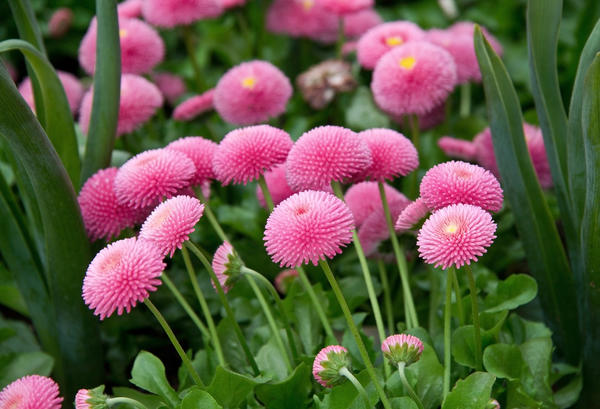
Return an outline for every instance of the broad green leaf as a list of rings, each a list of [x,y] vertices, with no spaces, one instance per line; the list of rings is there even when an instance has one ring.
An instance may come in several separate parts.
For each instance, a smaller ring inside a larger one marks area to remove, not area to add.
[[[119,111],[121,66],[119,31],[115,0],[96,1],[97,33],[96,64],[93,87],[94,91],[91,115],[85,153],[81,171],[81,185],[98,170],[106,167],[110,164],[116,133]]]
[[[259,385],[254,389],[258,400],[264,404],[267,409],[301,409],[306,407],[306,402],[307,396],[312,387],[311,370],[305,363],[301,363],[292,373],[289,377],[280,382],[270,383]]]
[[[523,375],[521,382],[528,395],[537,400],[549,404],[553,404],[552,391],[550,383],[550,376],[552,353],[553,348],[551,339],[547,337],[535,338],[527,341],[520,346],[522,356],[527,368]]]
[[[525,141],[523,130],[523,121],[518,98],[514,87],[502,62],[477,28],[475,36],[475,48],[482,75],[487,104],[494,149],[503,183],[504,192],[514,214],[517,228],[527,255],[529,267],[536,279],[540,288],[540,298],[545,318],[556,335],[556,341],[562,353],[572,362],[576,362],[579,358],[581,342],[573,277],[558,232],[535,173]]]
[[[222,406],[218,404],[214,398],[207,392],[194,387],[182,400],[180,408],[183,409],[222,409]]]
[[[258,383],[257,381],[251,378],[231,371],[219,366],[211,383],[205,390],[216,399],[215,400],[225,408],[238,408],[253,390]]]
[[[16,354],[8,363],[4,364],[0,370],[0,388],[5,386],[10,383],[23,376],[36,374],[44,376],[48,376],[51,374],[53,365],[53,358],[49,355],[41,351],[33,351],[24,353]]]
[[[564,409],[572,407],[578,400],[582,390],[583,386],[583,380],[581,375],[579,374],[572,379],[569,383],[554,393],[554,402],[559,408]]]
[[[255,357],[256,361],[262,375],[277,380],[281,380],[287,377],[287,368],[283,356],[274,339],[271,337],[268,342],[261,347]]]
[[[336,386],[332,388],[331,393],[326,395],[323,400],[321,407],[331,409],[366,409],[364,400],[352,383],[348,381],[344,381],[341,385]],[[370,380],[369,374],[365,370],[360,373],[355,375],[357,379],[362,385],[366,391],[373,408],[378,403],[378,396],[374,386]]]
[[[474,339],[474,329],[473,325],[466,325],[458,328],[453,332],[451,345],[452,355],[457,362],[471,368],[476,368],[475,348]],[[484,349],[493,342],[493,336],[486,331],[482,330],[481,332],[482,346]]]
[[[418,409],[418,408],[417,404],[409,397],[406,396],[402,397],[389,399],[393,409]]]
[[[491,390],[495,380],[494,376],[490,374],[481,372],[474,372],[466,378],[458,381],[452,390],[447,396],[443,404],[442,409],[484,409],[490,399]]]
[[[505,310],[512,310],[533,300],[537,293],[537,282],[531,277],[524,274],[514,274],[499,283],[494,293],[489,294],[485,300],[485,312],[497,312]]]
[[[161,396],[172,409],[178,405],[179,399],[175,391],[168,382],[165,373],[165,367],[160,359],[147,351],[141,351],[137,356],[133,365],[130,382],[142,389]]]
[[[538,409],[542,408],[543,403],[534,399],[525,393],[522,386],[520,382],[516,381],[508,382],[507,393],[507,409]]]
[[[148,394],[143,393],[131,388],[123,387],[113,387],[112,390],[114,396],[119,397],[125,397],[134,399],[138,401],[144,405],[148,409],[154,409],[165,408],[166,406],[163,399],[159,396]]]
[[[511,380],[515,380],[521,377],[522,368],[524,364],[519,347],[513,344],[493,344],[484,349],[483,362],[486,370],[497,377]]]
[[[356,131],[360,131],[372,128],[387,128],[390,124],[390,119],[377,108],[373,100],[372,94],[368,88],[364,86],[360,86],[356,91],[348,107],[345,111],[345,119],[347,126]]]

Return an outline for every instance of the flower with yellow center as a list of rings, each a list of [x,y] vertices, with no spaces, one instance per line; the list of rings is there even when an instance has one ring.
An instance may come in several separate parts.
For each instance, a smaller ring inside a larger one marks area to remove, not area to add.
[[[401,45],[405,42],[404,41],[402,38],[403,37],[395,36],[390,36],[392,37],[387,37],[385,41],[388,46],[393,47]]]
[[[399,60],[399,66],[407,70],[412,70],[416,63],[416,58],[412,56],[408,56],[403,58]]]
[[[445,229],[446,233],[450,234],[454,234],[458,231],[459,227],[457,223],[449,223],[446,227]]]
[[[121,38],[125,38],[128,34],[127,30],[125,29],[120,29],[119,32],[119,37]]]
[[[254,87],[257,81],[255,77],[251,76],[249,76],[242,79],[241,83],[244,88],[252,90]]]

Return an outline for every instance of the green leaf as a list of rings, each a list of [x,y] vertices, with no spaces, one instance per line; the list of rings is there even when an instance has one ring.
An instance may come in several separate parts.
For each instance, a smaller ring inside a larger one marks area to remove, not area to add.
[[[466,325],[458,328],[453,332],[451,345],[452,355],[457,362],[471,368],[476,368],[475,348],[474,339],[474,329],[473,325]],[[486,331],[481,330],[482,346],[484,349],[493,342],[493,336]]]
[[[85,153],[81,171],[81,185],[98,170],[106,167],[110,164],[111,156],[115,140],[119,110],[121,67],[120,46],[118,22],[115,0],[96,1],[97,35],[96,63],[93,87],[94,91],[91,115]]]
[[[259,350],[255,358],[261,374],[274,379],[279,380],[286,378],[287,373],[287,369],[284,358],[273,337],[271,337],[268,342],[263,345]]]
[[[497,312],[507,310],[512,310],[533,300],[537,293],[537,282],[531,277],[524,274],[513,274],[505,280],[500,282],[497,287],[495,292],[491,293],[485,300],[485,312]]]
[[[238,408],[253,390],[258,383],[257,381],[251,378],[231,371],[223,367],[219,366],[211,383],[206,390],[209,393],[216,399],[219,404],[226,408]]]
[[[522,386],[520,382],[516,381],[508,382],[507,395],[507,409],[538,409],[542,408],[543,403],[536,400],[531,397],[525,393]]]
[[[574,284],[573,277],[558,232],[536,176],[526,144],[523,129],[523,122],[518,98],[514,87],[502,62],[477,28],[475,36],[475,48],[482,75],[487,104],[494,149],[503,183],[504,193],[514,213],[516,225],[526,252],[529,266],[540,287],[540,298],[545,318],[556,335],[556,340],[563,354],[572,362],[578,362],[581,345]]]
[[[389,399],[393,409],[418,409],[417,405],[416,404],[410,397],[405,396],[403,397]]]
[[[160,359],[147,351],[141,351],[137,356],[133,365],[130,382],[142,389],[161,396],[172,409],[178,405],[179,399],[175,391],[168,382],[165,373],[165,367]]]
[[[8,363],[4,364],[0,370],[0,388],[1,388],[23,376],[36,374],[44,376],[48,376],[51,374],[54,360],[51,356],[41,351],[33,351],[24,353],[16,354]]]
[[[216,400],[207,392],[194,387],[183,399],[181,405],[181,409],[222,409],[222,406],[218,404]]]
[[[345,119],[347,126],[357,131],[360,131],[372,128],[387,128],[390,124],[390,119],[377,108],[373,100],[372,94],[368,87],[362,86],[357,89],[349,105],[345,112]]]
[[[125,387],[113,387],[112,390],[115,397],[125,397],[129,398],[134,399],[141,403],[148,409],[155,409],[164,408],[165,404],[162,398],[155,395],[145,394],[134,389]]]
[[[583,387],[583,380],[581,375],[577,375],[566,385],[554,393],[554,401],[557,406],[562,409],[572,407],[578,400]]]
[[[286,379],[280,382],[270,383],[259,385],[255,388],[255,393],[259,401],[263,403],[267,409],[301,409],[306,407],[306,399],[308,394],[312,387],[311,370],[305,363],[301,363]]]
[[[330,409],[365,409],[365,402],[363,398],[351,382],[346,381],[340,385],[333,387],[330,394],[327,394],[323,400],[322,407]],[[360,382],[366,391],[370,401],[374,408],[378,400],[378,396],[374,386],[368,374],[365,370],[356,375],[356,379]]]
[[[552,391],[550,383],[550,374],[552,354],[552,341],[548,336],[541,338],[535,338],[527,341],[520,346],[522,356],[528,370],[523,375],[521,382],[528,395],[537,400],[546,403],[553,404]]]
[[[447,396],[443,404],[442,409],[484,409],[490,399],[491,390],[496,378],[491,374],[480,372],[475,372],[464,379],[458,381],[452,390]]]
[[[518,346],[511,344],[493,344],[484,349],[483,362],[486,370],[497,377],[511,380],[515,380],[521,378],[522,369],[524,364],[520,349]]]

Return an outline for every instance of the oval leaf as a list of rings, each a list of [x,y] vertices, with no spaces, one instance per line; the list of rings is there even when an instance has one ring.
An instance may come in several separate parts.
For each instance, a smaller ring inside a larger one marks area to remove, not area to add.
[[[512,310],[533,300],[537,293],[537,283],[532,277],[522,274],[514,274],[498,284],[495,292],[490,294],[485,300],[486,312],[498,312],[506,310]]]
[[[142,389],[161,396],[172,409],[179,403],[179,399],[174,389],[171,387],[166,378],[164,365],[160,359],[147,351],[141,351],[136,358],[132,369],[130,382]]]
[[[490,399],[492,387],[495,381],[495,376],[487,373],[479,372],[475,372],[463,380],[459,380],[451,392],[447,396],[441,409],[485,409],[486,406]]]

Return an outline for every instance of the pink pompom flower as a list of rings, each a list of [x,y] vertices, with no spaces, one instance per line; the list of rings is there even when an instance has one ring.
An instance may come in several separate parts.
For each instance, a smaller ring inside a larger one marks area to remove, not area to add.
[[[84,94],[84,89],[78,78],[67,72],[61,71],[57,71],[57,75],[63,87],[72,114],[76,115],[77,112]],[[19,91],[24,100],[26,101],[32,111],[35,113],[35,105],[33,91],[30,77],[26,77],[19,86]]]
[[[190,181],[190,185],[195,186],[200,185],[215,178],[215,176],[212,165],[213,159],[218,146],[215,142],[198,136],[190,136],[175,140],[164,148],[170,150],[177,151],[184,154],[191,159],[195,167],[195,173]]]
[[[122,73],[141,74],[149,73],[158,64],[163,60],[165,52],[164,42],[158,33],[149,25],[141,20],[124,18],[119,18],[119,30],[121,57],[121,67]],[[93,19],[87,32],[83,38],[79,50],[79,61],[81,66],[89,75],[93,75],[95,71],[96,60],[97,32],[97,20]]]
[[[400,133],[390,129],[369,129],[358,134],[367,144],[372,156],[372,165],[365,170],[361,175],[362,177],[377,181],[392,180],[399,176],[405,176],[416,169],[419,165],[418,152],[410,140]]]
[[[275,278],[274,283],[277,290],[282,294],[286,294],[293,281],[298,277],[298,271],[294,269],[287,269],[278,274]]]
[[[243,63],[227,71],[219,81],[215,89],[213,102],[216,110],[225,121],[239,125],[250,125],[262,122],[279,115],[285,111],[286,105],[292,94],[292,87],[288,78],[277,67],[266,61],[255,60]]]
[[[354,216],[354,220],[357,230],[364,222],[368,216],[379,209],[383,210],[378,184],[377,182],[367,181],[352,185],[345,193],[344,200]],[[384,184],[384,189],[388,202],[394,201],[405,197],[397,190],[388,184]]]
[[[48,377],[36,375],[30,375],[19,378],[8,385],[0,392],[0,408],[7,409],[60,409],[63,398],[59,396],[59,388],[55,381]]]
[[[369,8],[360,11],[348,14],[343,17],[344,21],[344,32],[346,37],[350,39],[357,39],[370,29],[382,23],[383,21],[380,15],[376,11],[375,9]]]
[[[408,205],[404,209],[397,218],[395,226],[395,230],[399,232],[404,232],[410,230],[429,214],[430,210],[425,203],[423,199],[419,197],[413,202]]]
[[[108,396],[104,394],[104,385],[91,389],[80,389],[77,393],[75,397],[75,409],[102,409],[107,407]]]
[[[222,5],[225,9],[229,9],[238,6],[243,6],[246,2],[246,0],[221,0]]]
[[[129,238],[111,243],[97,254],[88,267],[83,283],[83,298],[85,302],[101,320],[111,316],[116,310],[118,315],[122,315],[123,311],[129,312],[138,302],[142,302],[149,297],[149,293],[155,291],[161,283],[159,278],[166,265],[162,262],[163,254],[151,242]]]
[[[225,241],[218,248],[213,256],[212,267],[224,292],[227,293],[231,288],[234,282],[238,278],[241,273],[242,262],[229,242]],[[215,283],[211,282],[214,288],[216,289]]]
[[[119,170],[115,179],[114,188],[119,203],[126,204],[136,209],[153,205],[165,197],[170,198],[183,188],[189,186],[196,171],[193,161],[181,152],[169,149],[156,149],[143,152],[128,160]]]
[[[473,142],[460,139],[454,138],[447,136],[443,136],[438,141],[438,145],[443,152],[448,156],[464,160],[469,161],[475,160],[477,155],[477,148]]]
[[[411,41],[417,41],[421,40],[425,37],[425,33],[420,27],[413,23],[408,21],[397,21],[378,25],[372,28],[362,35],[357,44],[357,57],[360,64],[363,68],[373,70],[381,57],[393,48],[403,45]]]
[[[345,347],[338,345],[331,345],[322,349],[316,356],[314,360],[312,373],[315,380],[324,387],[330,388],[343,382],[345,378],[340,373],[341,369],[350,367],[350,357],[348,351]]]
[[[142,13],[145,20],[156,26],[164,28],[171,28],[182,25],[188,25],[200,20],[215,18],[223,12],[223,6],[221,0],[145,0],[142,9]]]
[[[48,35],[52,38],[60,38],[64,36],[69,30],[71,26],[73,20],[74,14],[70,8],[66,7],[61,7],[54,11],[48,23]]]
[[[117,5],[117,11],[119,18],[136,18],[140,17],[142,12],[142,8],[144,0],[125,0]]]
[[[340,199],[328,193],[320,191],[305,191],[293,195],[279,204],[268,218],[265,229],[264,238],[266,248],[273,261],[283,267],[297,267],[310,261],[316,266],[319,260],[333,257],[342,252],[341,248],[351,242],[354,226],[352,212]]]
[[[364,252],[366,256],[373,256],[377,251],[380,244],[391,237],[384,210],[381,206],[373,212],[365,219],[358,232],[358,236],[360,241],[363,246]],[[388,203],[390,210],[392,220],[396,220],[402,211],[411,203],[410,200],[400,193],[398,198],[388,199]]]
[[[117,136],[119,136],[133,131],[149,120],[163,104],[163,99],[162,95],[156,86],[143,77],[131,74],[124,74],[121,78],[121,83],[119,107],[119,114],[117,128]],[[80,110],[79,124],[84,134],[88,134],[93,100],[93,89],[90,89],[83,98]]]
[[[418,250],[421,257],[429,264],[446,269],[452,266],[459,268],[474,261],[484,254],[495,238],[496,225],[488,212],[479,207],[467,204],[454,204],[436,211],[426,220],[418,234],[417,241]]]
[[[374,4],[374,0],[319,0],[325,9],[339,16],[343,16],[363,10],[372,7]]]
[[[158,88],[163,95],[166,100],[172,105],[176,102],[178,98],[182,96],[186,91],[186,87],[185,83],[181,77],[177,75],[166,72],[156,72],[152,74],[152,80]]]
[[[475,27],[475,23],[467,21],[461,21],[453,24],[449,29],[451,31],[459,34],[468,35],[472,40],[474,37]],[[502,46],[496,38],[484,27],[480,25],[480,28],[487,41],[488,41],[496,53],[500,56],[503,54],[503,50]]]
[[[381,349],[385,357],[396,367],[399,363],[403,363],[407,366],[419,360],[424,350],[424,346],[421,340],[414,336],[407,334],[396,334],[388,337],[381,343]]]
[[[266,183],[275,206],[296,192],[289,186],[286,177],[286,169],[285,164],[279,164],[264,174]],[[257,199],[263,208],[267,208],[263,193],[261,188],[257,185],[256,191]]]
[[[318,190],[328,185],[333,181],[342,182],[349,180],[365,171],[372,163],[371,153],[365,141],[354,132],[349,129],[337,126],[321,126],[304,133],[296,142],[290,151],[286,162],[288,182],[292,188],[297,190],[312,189]]]
[[[204,210],[204,206],[197,198],[184,195],[180,195],[167,200],[156,207],[143,224],[140,231],[139,239],[150,242],[160,250],[164,256],[168,254],[172,258],[177,248],[181,249],[184,242],[189,240],[189,235],[194,231],[195,227],[202,215]]]
[[[122,230],[129,227],[133,227],[138,217],[139,211],[119,203],[114,191],[114,183],[118,170],[117,168],[108,168],[99,170],[86,181],[81,190],[78,197],[78,201],[88,237],[93,241],[101,238],[108,241],[112,238],[118,236]]]
[[[414,41],[393,50],[383,56],[378,63],[374,71],[371,86],[376,104],[384,111],[392,115],[425,114],[441,104],[453,89],[456,82],[456,68],[453,58],[443,49],[430,43],[422,41]]]
[[[428,170],[421,182],[420,189],[420,195],[430,209],[437,209],[459,203],[475,205],[489,211],[496,212],[502,208],[503,198],[503,192],[497,179],[492,173],[479,166],[459,161],[451,161],[439,164]]]
[[[201,94],[191,97],[180,103],[173,112],[173,119],[180,121],[189,121],[204,113],[214,109],[214,89],[211,89]]]
[[[238,129],[228,133],[220,143],[216,150],[213,160],[213,169],[217,179],[226,185],[232,182],[236,184],[245,184],[259,178],[261,174],[279,164],[284,163],[293,143],[288,133],[280,129],[267,125],[257,125]]]
[[[284,34],[294,37],[306,37],[322,43],[335,43],[337,36],[338,22],[338,18],[330,12],[326,10],[318,0],[275,0],[271,4],[268,10],[266,20],[266,26],[269,31],[277,33]]]

